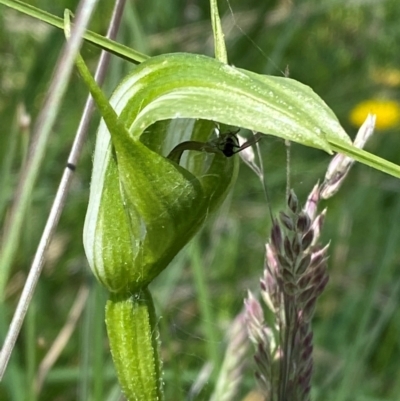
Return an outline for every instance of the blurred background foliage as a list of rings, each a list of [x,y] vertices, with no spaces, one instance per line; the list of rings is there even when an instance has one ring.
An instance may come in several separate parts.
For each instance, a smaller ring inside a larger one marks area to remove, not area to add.
[[[357,164],[338,194],[321,207],[328,207],[323,239],[330,242],[330,282],[319,303],[315,319],[315,365],[313,399],[338,401],[353,400],[398,400],[400,392],[400,250],[400,201],[398,180]],[[230,64],[260,73],[282,76],[288,68],[290,76],[312,87],[334,111],[351,137],[358,130],[350,116],[355,107],[365,101],[372,103],[383,100],[394,110],[379,109],[378,120],[380,128],[367,146],[368,150],[399,164],[399,121],[385,123],[388,113],[398,113],[400,77],[399,27],[400,11],[397,0],[290,0],[261,1],[219,0]],[[212,374],[197,395],[193,387],[214,351],[223,357],[225,332],[235,315],[241,310],[247,289],[257,290],[263,267],[264,247],[270,226],[268,209],[258,178],[243,165],[233,194],[204,229],[152,286],[159,314],[167,400],[207,400],[212,392],[216,375]],[[103,320],[105,293],[92,278],[85,259],[81,237],[88,196],[97,115],[91,129],[56,236],[53,241],[41,280],[0,391],[0,400],[118,400],[120,395],[108,349]],[[0,219],[5,222],[32,128],[64,39],[62,32],[0,5]],[[181,51],[213,55],[208,0],[128,0],[118,41],[150,55]],[[7,288],[0,318],[0,332],[3,336],[11,318],[61,176],[86,97],[87,91],[75,72],[55,127],[39,182],[34,193],[17,256]],[[292,144],[290,168],[292,186],[303,203],[314,184],[322,178],[330,157],[319,151]],[[261,146],[273,212],[284,206],[286,178],[285,149],[283,142],[272,137],[262,141]],[[40,390],[34,390],[43,367],[40,363],[65,325],[78,294],[82,296],[83,311],[65,347],[58,345],[60,355],[48,373]],[[108,94],[133,66],[114,57],[104,89]],[[252,363],[249,356],[237,400],[256,400]],[[64,8],[76,9],[77,0],[38,0],[27,2],[62,17]],[[102,1],[91,23],[91,30],[105,34],[113,1]],[[85,44],[82,52],[89,64],[94,66],[99,55],[98,48]]]

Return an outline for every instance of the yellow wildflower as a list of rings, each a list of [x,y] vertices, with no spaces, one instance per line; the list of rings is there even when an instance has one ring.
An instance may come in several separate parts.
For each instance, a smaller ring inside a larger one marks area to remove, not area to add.
[[[369,113],[376,115],[376,129],[380,129],[383,130],[392,128],[400,124],[400,105],[398,102],[391,100],[375,99],[371,99],[358,103],[351,111],[349,117],[351,123],[357,127],[361,126]]]

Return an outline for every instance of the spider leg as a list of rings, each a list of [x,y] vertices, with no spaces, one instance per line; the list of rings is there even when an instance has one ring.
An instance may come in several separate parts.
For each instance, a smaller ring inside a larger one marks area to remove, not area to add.
[[[257,133],[250,139],[240,146],[236,145],[234,145],[232,146],[238,149],[233,152],[235,154],[240,152],[245,149],[255,144],[261,139],[262,135],[259,133]]]

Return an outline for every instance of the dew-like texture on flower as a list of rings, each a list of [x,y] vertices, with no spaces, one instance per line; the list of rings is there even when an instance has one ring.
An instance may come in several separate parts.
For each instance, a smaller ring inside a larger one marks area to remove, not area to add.
[[[384,130],[398,126],[400,123],[400,104],[397,102],[392,100],[374,99],[369,99],[358,104],[351,110],[349,118],[351,123],[355,126],[361,126],[369,114],[376,114],[376,129]]]

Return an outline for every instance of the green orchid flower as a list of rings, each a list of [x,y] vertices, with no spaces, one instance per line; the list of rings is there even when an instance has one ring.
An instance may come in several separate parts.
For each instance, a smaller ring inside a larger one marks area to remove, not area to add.
[[[84,231],[84,246],[92,270],[99,281],[112,292],[135,292],[147,286],[169,263],[179,251],[201,227],[205,219],[224,199],[236,176],[237,170],[237,158],[227,158],[216,146],[214,152],[212,145],[197,139],[207,139],[210,135],[214,124],[204,121],[193,122],[192,140],[187,142],[189,148],[197,148],[199,152],[190,152],[182,166],[151,147],[156,148],[154,141],[149,141],[145,145],[139,138],[113,144],[104,122],[100,125],[94,159],[94,166],[89,204]],[[111,100],[111,105],[121,104],[118,90]],[[159,124],[155,129],[162,131],[168,123]]]

